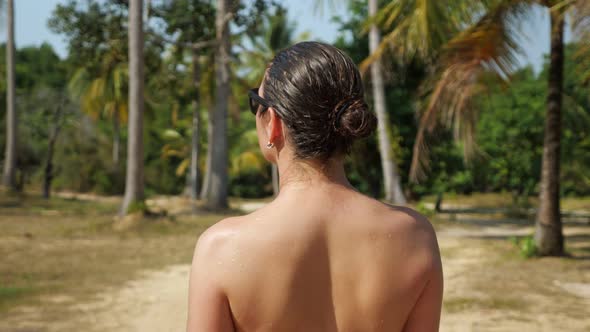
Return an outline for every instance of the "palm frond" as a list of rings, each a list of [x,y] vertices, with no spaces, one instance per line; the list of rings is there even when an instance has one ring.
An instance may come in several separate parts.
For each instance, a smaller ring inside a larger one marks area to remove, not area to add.
[[[459,33],[442,48],[435,75],[422,87],[428,96],[427,105],[420,116],[418,133],[416,138],[410,174],[410,178],[414,181],[421,180],[429,166],[427,139],[438,125],[453,129],[454,138],[463,143],[464,155],[468,162],[477,149],[475,142],[475,123],[477,119],[477,109],[473,102],[474,97],[486,91],[486,85],[483,80],[487,75],[502,81],[508,80],[517,63],[516,55],[522,52],[517,42],[519,36],[515,27],[527,14],[531,4],[529,1],[504,1],[494,6],[473,25]]]
[[[96,119],[102,116],[112,116],[118,113],[121,121],[126,122],[127,114],[127,92],[128,71],[126,63],[114,63],[104,62],[107,67],[97,76],[92,76],[86,68],[79,68],[73,75],[68,84],[68,90],[73,97],[80,100],[82,110],[93,118]]]
[[[90,82],[88,71],[84,68],[80,68],[75,71],[70,80],[67,87],[70,95],[76,99],[81,97],[88,86],[89,80]]]
[[[180,177],[185,175],[186,171],[190,165],[190,159],[186,158],[182,160],[182,161],[177,167],[175,172],[176,176]]]
[[[372,24],[377,24],[384,33],[378,49],[362,63],[361,68],[365,69],[377,58],[381,57],[388,49],[399,59],[410,58],[417,55],[424,59],[432,58],[449,40],[466,26],[474,23],[474,16],[484,11],[488,0],[400,0],[390,2],[380,10],[375,17],[370,17],[365,24],[364,32],[367,32]]]
[[[582,76],[585,83],[590,82],[590,1],[584,0],[569,0],[568,2],[571,6],[571,21],[573,33],[579,46],[577,51],[574,56],[577,64],[577,70]]]

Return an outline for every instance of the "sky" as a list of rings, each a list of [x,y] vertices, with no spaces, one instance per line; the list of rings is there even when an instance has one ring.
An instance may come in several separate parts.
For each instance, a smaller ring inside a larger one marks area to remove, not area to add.
[[[67,45],[62,37],[51,32],[47,26],[48,19],[57,4],[67,2],[64,0],[15,0],[15,37],[17,47],[39,45],[43,42],[49,42],[61,57],[65,57],[67,53]],[[334,41],[338,33],[338,26],[331,21],[332,17],[336,15],[347,17],[345,5],[337,6],[325,6],[321,11],[316,9],[316,0],[284,0],[283,2],[287,8],[291,20],[297,24],[296,36],[303,32],[309,32],[312,38],[329,42]],[[522,40],[521,46],[525,51],[526,55],[519,58],[520,65],[532,64],[537,72],[543,64],[544,55],[549,51],[549,15],[545,10],[537,9],[529,19],[522,23],[526,38]],[[0,33],[0,41],[5,41],[6,28],[1,28]],[[569,33],[566,33],[566,40],[569,40]]]

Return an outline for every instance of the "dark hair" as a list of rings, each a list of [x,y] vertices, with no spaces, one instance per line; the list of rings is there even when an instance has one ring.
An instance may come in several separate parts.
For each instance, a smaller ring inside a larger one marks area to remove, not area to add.
[[[352,144],[356,139],[367,137],[376,129],[376,116],[369,110],[365,101],[362,79],[357,67],[345,53],[334,47],[320,42],[301,42],[279,52],[271,62],[267,71],[263,84],[263,96],[277,107],[277,112],[287,127],[288,138],[295,147],[296,158],[307,159],[328,159],[337,153],[348,153]]]

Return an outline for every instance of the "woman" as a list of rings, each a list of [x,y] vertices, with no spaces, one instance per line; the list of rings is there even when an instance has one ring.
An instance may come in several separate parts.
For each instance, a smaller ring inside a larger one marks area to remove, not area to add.
[[[317,42],[302,42],[279,52],[269,66],[259,88],[250,92],[251,110],[255,114],[259,142],[265,158],[278,166],[280,177],[280,193],[273,202],[247,216],[228,218],[214,225],[201,235],[196,246],[190,278],[188,332],[247,331],[322,331],[438,331],[443,285],[441,261],[435,234],[429,222],[422,216],[408,208],[390,206],[356,192],[345,177],[343,158],[355,140],[370,135],[375,129],[376,119],[365,103],[361,77],[353,61],[337,48]]]

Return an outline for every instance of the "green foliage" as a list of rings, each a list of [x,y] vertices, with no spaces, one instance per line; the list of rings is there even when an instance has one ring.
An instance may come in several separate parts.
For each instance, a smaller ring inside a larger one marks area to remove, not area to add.
[[[163,24],[163,32],[168,36],[176,35],[174,51],[177,56],[181,56],[183,51],[189,49],[188,44],[197,42],[213,40],[215,37],[215,16],[216,10],[212,1],[204,0],[176,0],[172,1],[162,1],[151,8],[153,17],[160,20]]]
[[[66,66],[62,63],[57,55],[49,44],[44,43],[37,47],[26,47],[19,49],[16,55],[16,67],[15,72],[17,88],[22,92],[29,91],[41,87],[46,87],[56,89],[60,89],[64,87],[65,83]],[[0,51],[4,56],[5,52],[4,47]]]
[[[421,214],[429,218],[434,216],[435,214],[436,216],[436,211],[432,209],[428,208],[424,202],[420,202],[416,205],[415,209]]]
[[[271,172],[270,165],[263,157],[259,147],[258,138],[256,130],[255,117],[249,112],[242,112],[239,118],[239,122],[234,122],[230,130],[230,141],[231,143],[229,152],[230,162],[230,167],[229,171],[230,179],[230,194],[241,197],[252,198],[257,198],[272,195]],[[243,105],[240,109],[246,109],[247,105]]]
[[[491,95],[482,97],[479,101],[482,109],[477,131],[478,133],[477,142],[483,152],[482,156],[473,164],[473,170],[477,172],[479,185],[493,191],[504,190],[514,192],[518,195],[527,195],[534,192],[540,175],[540,169],[543,141],[543,134],[546,84],[535,77],[531,68],[526,68],[515,74],[510,88],[503,86],[492,86]]]
[[[48,44],[23,48],[16,51],[18,107],[21,118],[20,133],[19,169],[26,183],[35,186],[40,182],[48,135],[52,127],[48,105],[55,104],[54,98],[40,96],[43,90],[56,96],[65,94],[68,85],[78,102],[58,142],[55,157],[55,188],[118,195],[123,192],[126,128],[121,125],[121,161],[119,167],[112,165],[113,117],[117,110],[122,121],[125,117],[127,101],[127,6],[125,1],[113,0],[100,1],[68,0],[55,8],[48,26],[67,40],[69,53],[67,59],[59,59]],[[420,88],[427,74],[428,65],[417,57],[407,56],[401,60],[388,56],[383,59],[389,120],[393,127],[390,137],[404,188],[411,198],[442,193],[511,192],[516,214],[526,216],[526,207],[519,203],[523,197],[536,194],[540,175],[546,96],[547,69],[538,74],[526,67],[513,74],[509,87],[492,80],[486,82],[488,93],[474,100],[480,115],[477,124],[478,154],[469,164],[464,162],[462,146],[453,142],[454,133],[444,129],[435,131],[431,137],[436,143],[430,147],[431,168],[427,178],[417,184],[409,183],[408,176],[417,129],[416,112],[421,107],[418,103],[428,92]],[[208,46],[194,52],[189,44],[214,40],[214,1],[199,0],[153,1],[146,27],[146,74],[145,169],[147,193],[180,194],[185,187],[191,141],[193,101],[199,96],[201,125],[199,170],[205,171],[205,156],[207,148],[207,120],[214,91],[213,47]],[[270,167],[259,150],[255,119],[247,110],[246,89],[258,84],[268,63],[277,51],[295,42],[294,23],[288,21],[285,8],[272,1],[239,2],[232,28],[234,43],[232,89],[230,104],[231,121],[228,126],[230,190],[231,195],[246,197],[261,197],[272,194]],[[588,82],[576,66],[574,55],[579,53],[580,45],[572,44],[566,48],[561,175],[562,195],[590,195],[590,103]],[[377,138],[373,136],[356,143],[345,165],[351,183],[362,192],[379,198],[383,193]],[[346,51],[358,64],[369,56],[366,28],[367,16],[366,0],[349,1],[349,17],[333,19],[340,25],[340,36],[334,45]],[[0,80],[0,126],[4,125],[5,81]],[[0,45],[0,75],[5,76],[5,47]],[[365,76],[368,102],[372,102],[370,81]],[[398,22],[382,28],[384,36],[395,29]],[[196,64],[200,73],[200,84],[195,84],[193,74]],[[4,144],[4,134],[0,131],[0,149]]]
[[[590,191],[590,148],[590,83],[581,71],[576,61],[580,59],[576,57],[581,48],[590,48],[586,45],[571,44],[566,47],[566,59],[564,73],[565,78],[564,85],[564,110],[562,130],[562,147],[561,182],[563,194],[575,196],[588,195]],[[547,75],[545,70],[541,75],[544,79]]]
[[[128,210],[128,214],[139,213],[144,213],[148,212],[148,207],[144,200],[140,200],[142,201],[135,201],[130,203]]]
[[[264,177],[260,176],[260,172],[245,172],[230,177],[230,193],[232,196],[248,198],[260,198],[272,195],[272,186],[269,180],[269,177]],[[267,167],[263,172],[270,175],[270,167]]]
[[[28,295],[33,292],[33,289],[29,287],[16,287],[0,285],[0,309],[7,305],[16,299]]]
[[[16,65],[15,72],[17,93],[22,94],[41,87],[60,89],[64,87],[66,83],[66,67],[49,44],[44,43],[37,47],[30,46],[17,49],[15,55],[15,61]],[[4,79],[6,76],[6,44],[0,44],[0,73]],[[0,80],[0,90],[4,99],[6,88],[6,79]],[[5,103],[0,105],[3,111],[6,106]]]
[[[533,236],[526,236],[521,238],[513,237],[510,238],[510,242],[514,244],[517,248],[521,257],[525,259],[533,258],[533,257],[537,256],[537,250]]]
[[[385,87],[388,116],[392,130],[390,138],[402,182],[406,184],[412,154],[412,150],[417,129],[415,118],[415,107],[413,100],[418,91],[418,86],[424,76],[424,65],[417,59],[412,59],[405,64],[388,57],[383,59]],[[356,144],[347,162],[347,170],[351,183],[362,192],[378,198],[383,195],[381,165],[376,134],[363,141]],[[350,18],[345,21],[340,17],[333,18],[340,26],[340,33],[334,45],[344,50],[356,63],[360,63],[369,56],[368,41],[368,34],[359,32],[364,30],[368,14],[366,1],[349,1],[349,7]],[[365,77],[366,98],[371,105],[372,99],[370,80]]]
[[[537,75],[529,68],[524,68],[512,75],[510,87],[484,77],[488,93],[480,96],[474,100],[478,113],[476,142],[479,148],[471,162],[464,163],[463,146],[452,141],[456,134],[447,129],[439,129],[432,134],[430,150],[430,169],[427,178],[416,184],[408,183],[407,178],[417,130],[416,121],[416,110],[420,107],[412,102],[419,101],[425,92],[419,88],[425,77],[425,66],[419,59],[410,57],[400,64],[387,55],[383,60],[386,73],[393,74],[386,78],[386,93],[389,117],[398,135],[392,135],[392,145],[396,147],[396,156],[404,186],[415,199],[423,195],[447,192],[466,194],[476,191],[485,192],[511,192],[515,199],[536,194],[540,175],[547,87],[547,69]],[[587,195],[590,177],[589,142],[590,133],[588,85],[577,70],[573,59],[579,47],[572,43],[566,50],[564,97],[564,120],[562,144],[562,166],[561,173],[563,195]],[[337,18],[342,33],[335,45],[346,51],[358,64],[369,56],[367,34],[357,34],[366,27],[367,11],[366,1],[350,1],[349,5],[350,17],[347,21]],[[374,138],[370,138],[368,143],[360,143],[362,147],[352,153],[349,171],[351,182],[363,192],[378,196],[381,192],[370,188],[380,187],[379,158]],[[396,29],[396,22],[392,21],[390,25],[382,27],[383,36],[387,35],[390,29]]]

